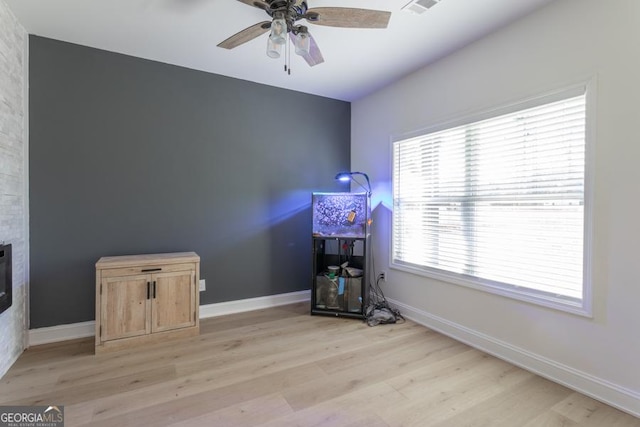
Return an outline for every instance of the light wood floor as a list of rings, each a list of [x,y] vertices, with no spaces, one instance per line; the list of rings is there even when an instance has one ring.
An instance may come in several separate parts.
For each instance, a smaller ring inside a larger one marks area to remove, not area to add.
[[[65,425],[118,426],[367,426],[492,426],[519,427],[582,426],[605,427],[640,426],[640,420],[413,323],[368,327],[360,321],[308,315],[307,303],[202,320],[200,336],[117,353],[93,356],[93,338],[30,348],[0,381],[0,405],[65,405]]]

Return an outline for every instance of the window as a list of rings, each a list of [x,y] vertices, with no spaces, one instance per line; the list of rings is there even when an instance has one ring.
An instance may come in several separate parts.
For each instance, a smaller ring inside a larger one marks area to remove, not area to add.
[[[587,271],[590,249],[588,233],[590,202],[585,171],[587,163],[586,122],[586,89],[582,87],[513,106],[506,112],[492,113],[468,123],[439,129],[393,142],[393,185],[392,266],[444,280],[587,315],[590,309],[590,288]]]

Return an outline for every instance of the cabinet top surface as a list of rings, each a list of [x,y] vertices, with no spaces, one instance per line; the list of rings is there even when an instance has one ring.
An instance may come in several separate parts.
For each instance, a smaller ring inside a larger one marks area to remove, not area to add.
[[[132,266],[143,264],[147,265],[154,264],[166,264],[192,262],[200,262],[200,257],[194,252],[179,252],[175,253],[169,253],[147,254],[136,255],[114,256],[101,257],[96,263],[96,268],[112,268]]]

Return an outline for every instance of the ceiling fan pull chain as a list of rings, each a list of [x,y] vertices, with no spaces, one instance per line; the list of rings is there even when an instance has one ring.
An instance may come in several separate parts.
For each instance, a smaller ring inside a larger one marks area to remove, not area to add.
[[[287,41],[285,45],[285,62],[284,71],[290,75],[291,75],[290,58],[290,48],[289,44],[290,40],[288,33],[287,35]]]
[[[284,53],[283,57],[284,61],[284,72],[286,73],[288,68],[287,65],[287,58],[288,40],[288,35],[287,33],[286,39],[287,41],[284,46]]]
[[[290,44],[289,46],[290,38],[288,33],[287,35],[287,39],[286,48],[285,55],[286,53],[287,70],[286,70],[290,76],[291,69],[290,71]]]
[[[291,67],[290,63],[291,53],[291,39],[289,35],[288,36],[287,51],[288,69],[288,75],[291,75]]]

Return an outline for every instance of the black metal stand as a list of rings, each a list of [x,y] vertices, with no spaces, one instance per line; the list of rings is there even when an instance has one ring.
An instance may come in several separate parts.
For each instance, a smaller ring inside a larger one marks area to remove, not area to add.
[[[368,300],[367,264],[368,238],[318,237],[313,237],[313,272],[311,295],[311,314],[365,319],[365,306]]]

